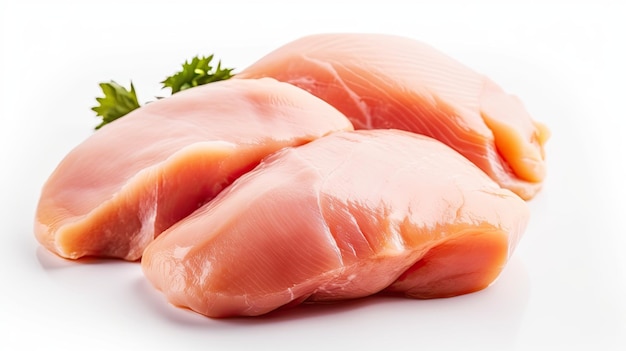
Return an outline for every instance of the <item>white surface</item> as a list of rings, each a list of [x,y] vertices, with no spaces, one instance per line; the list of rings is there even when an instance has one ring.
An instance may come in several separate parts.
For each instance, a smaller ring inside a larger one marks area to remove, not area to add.
[[[402,350],[406,349],[505,350],[571,349],[626,350],[626,192],[624,107],[625,68],[623,11],[617,1],[593,1],[596,5],[559,2],[524,1],[507,5],[485,2],[441,2],[437,5],[406,5],[409,1],[350,4],[339,1],[283,4],[274,1],[246,2],[138,1],[1,1],[0,151],[0,219],[3,242],[0,248],[2,287],[0,302],[0,349],[92,350],[163,349],[259,350],[302,349]],[[304,34],[341,31],[394,33],[425,41],[489,76],[522,99],[535,118],[548,124],[554,134],[548,145],[549,175],[543,192],[530,203],[533,217],[516,253],[496,284],[481,292],[445,300],[419,301],[376,297],[331,307],[304,307],[265,318],[213,320],[172,307],[146,283],[137,264],[106,261],[80,263],[63,261],[39,247],[33,236],[32,221],[41,186],[65,153],[90,135],[97,122],[90,109],[99,93],[97,83],[113,79],[125,85],[132,79],[143,102],[160,93],[158,83],[192,55],[214,53],[227,64],[241,69],[272,49]]]

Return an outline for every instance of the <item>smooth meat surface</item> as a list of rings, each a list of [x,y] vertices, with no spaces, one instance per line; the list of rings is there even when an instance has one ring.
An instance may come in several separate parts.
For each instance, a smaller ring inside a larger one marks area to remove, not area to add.
[[[353,132],[337,132],[302,146],[284,149],[266,158],[253,170],[239,178],[212,201],[174,225],[148,246],[142,259],[142,268],[147,278],[171,303],[211,317],[258,315],[306,301],[334,301],[363,297],[383,291],[418,298],[429,298],[459,295],[483,289],[494,281],[512,253],[525,228],[529,214],[527,204],[514,193],[500,187],[468,160],[450,148],[431,138],[399,130],[361,130]]]
[[[412,39],[380,34],[314,34],[291,42],[270,53],[239,73],[236,77],[243,78],[271,77],[303,88],[333,105],[350,118],[356,129],[394,128],[426,135],[442,141],[472,161],[503,187],[508,188],[525,199],[530,199],[540,190],[546,171],[544,145],[549,136],[549,130],[543,125],[533,120],[519,99],[503,91],[496,83],[430,46]]]
[[[304,144],[335,131],[352,129],[350,122],[338,111],[321,100],[294,86],[268,78],[257,80],[231,80],[200,86],[148,104],[99,130],[69,153],[56,168],[43,187],[35,218],[35,235],[47,249],[63,257],[74,259],[85,256],[114,257],[132,260],[140,258],[146,245],[164,230],[211,199],[235,179],[255,166],[263,157],[284,147]]]

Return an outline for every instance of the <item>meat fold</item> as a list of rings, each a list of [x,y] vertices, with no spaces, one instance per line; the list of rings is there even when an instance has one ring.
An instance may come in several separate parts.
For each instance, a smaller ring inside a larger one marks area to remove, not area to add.
[[[234,180],[257,165],[262,158],[284,147],[301,145],[336,131],[353,129],[351,123],[333,107],[297,87],[268,78],[224,81],[197,87],[148,104],[103,127],[75,148],[60,162],[43,187],[36,212],[35,236],[43,246],[62,257],[76,259],[85,256],[111,257],[137,261],[154,237],[210,200]]]
[[[251,316],[264,314],[284,306],[291,306],[304,302],[327,302],[358,298],[382,292],[417,298],[447,297],[473,292],[487,287],[497,278],[525,230],[529,214],[527,204],[511,191],[502,188],[463,156],[437,140],[400,130],[359,130],[334,133],[302,146],[286,148],[267,157],[254,169],[236,180],[213,200],[171,227],[147,247],[141,262],[144,273],[153,286],[164,293],[169,302],[210,317]]]
[[[443,142],[468,158],[502,186],[511,190],[525,199],[531,199],[541,189],[546,171],[544,145],[549,137],[549,129],[532,118],[519,98],[507,93],[493,81],[434,48],[417,40],[392,35],[355,33],[331,33],[306,36],[279,47],[237,74],[237,78],[271,77],[300,87],[325,100],[345,114],[357,129],[401,129],[432,137]]]

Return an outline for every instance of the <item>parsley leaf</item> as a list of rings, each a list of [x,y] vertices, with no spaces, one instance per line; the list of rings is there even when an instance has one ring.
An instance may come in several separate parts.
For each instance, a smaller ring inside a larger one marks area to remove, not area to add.
[[[210,65],[214,55],[205,57],[197,56],[190,61],[186,61],[182,66],[182,70],[167,78],[162,83],[164,88],[171,88],[171,94],[190,88],[209,83],[228,79],[233,76],[233,68],[222,68],[219,60],[216,68]],[[96,130],[140,107],[132,81],[129,90],[114,81],[107,83],[101,83],[99,84],[105,96],[96,98],[99,105],[92,108],[98,116],[102,116],[102,121],[99,125],[95,127]]]
[[[99,125],[95,127],[96,130],[113,121],[140,107],[132,81],[129,90],[114,81],[107,83],[100,83],[99,85],[104,93],[104,97],[95,98],[99,104],[91,109],[96,112],[97,116],[102,116],[102,121]]]
[[[171,88],[171,93],[173,94],[186,89],[213,82],[230,79],[233,75],[232,72],[234,68],[221,68],[221,61],[218,61],[217,68],[210,65],[214,55],[211,55],[206,57],[200,56],[196,56],[190,61],[186,61],[182,66],[182,70],[167,78],[161,82],[163,84],[163,88]]]

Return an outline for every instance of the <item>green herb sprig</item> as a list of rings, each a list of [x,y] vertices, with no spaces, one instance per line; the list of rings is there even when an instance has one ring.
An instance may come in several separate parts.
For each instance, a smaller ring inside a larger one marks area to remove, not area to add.
[[[229,79],[233,77],[233,68],[222,68],[220,60],[215,68],[211,65],[214,55],[212,54],[208,56],[197,56],[187,61],[182,65],[182,69],[172,75],[165,78],[161,83],[163,89],[170,88],[172,95],[181,91],[198,86],[210,83]],[[97,130],[106,125],[126,115],[141,106],[137,98],[137,95],[132,80],[128,89],[114,81],[106,83],[100,83],[99,85],[104,96],[96,98],[98,105],[91,108],[102,121],[94,128]]]

